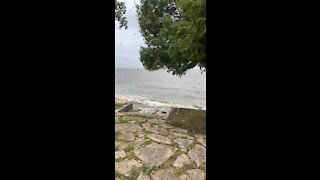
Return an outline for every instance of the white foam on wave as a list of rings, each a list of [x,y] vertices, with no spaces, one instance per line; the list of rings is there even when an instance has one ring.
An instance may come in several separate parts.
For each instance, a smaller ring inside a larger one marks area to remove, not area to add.
[[[146,105],[146,106],[157,107],[171,107],[182,108],[195,109],[206,110],[206,106],[197,104],[195,105],[184,105],[173,102],[162,102],[154,100],[151,100],[145,97],[140,96],[136,96],[120,95],[116,95],[115,98],[128,99],[126,100],[130,101]]]

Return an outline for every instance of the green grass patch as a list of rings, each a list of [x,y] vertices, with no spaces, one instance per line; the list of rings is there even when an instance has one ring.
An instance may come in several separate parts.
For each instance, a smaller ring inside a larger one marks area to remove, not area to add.
[[[119,172],[115,171],[115,177],[121,177],[121,174]]]
[[[125,123],[129,122],[126,118],[121,116],[121,117],[118,118],[119,122],[121,123]]]
[[[121,132],[119,131],[115,131],[115,140],[119,139],[118,138],[121,134]]]
[[[186,172],[187,171],[191,169],[194,169],[195,167],[195,165],[191,164],[185,164],[183,167],[176,169],[177,170],[173,173],[177,176],[180,176]]]
[[[142,124],[146,123],[148,121],[144,119],[140,119],[142,120],[135,121],[135,124],[142,126]]]
[[[134,153],[132,152],[134,151],[130,151],[127,156],[128,159],[130,160],[135,158],[136,157]]]
[[[206,111],[202,110],[198,110],[181,108],[173,108],[170,113],[167,120],[171,125],[185,129],[189,130],[190,133],[193,133],[206,134]]]
[[[134,147],[132,145],[128,145],[128,146],[124,148],[125,153],[126,152],[129,152],[134,150]]]
[[[152,172],[153,166],[149,163],[144,163],[142,169],[145,174],[150,174],[151,170]]]
[[[129,114],[126,116],[131,117],[136,117],[144,119],[148,120],[146,119],[151,119],[154,117],[144,116],[146,115],[134,114]]]
[[[119,109],[123,106],[120,105],[115,105],[115,110]]]
[[[152,143],[152,140],[146,141],[145,139],[145,141],[141,143],[140,148],[144,147]]]
[[[138,169],[134,166],[129,173],[129,175],[128,180],[136,180],[139,175],[139,173]]]
[[[119,158],[115,159],[115,162],[120,162],[124,160],[125,159],[126,159],[126,157],[124,158]]]

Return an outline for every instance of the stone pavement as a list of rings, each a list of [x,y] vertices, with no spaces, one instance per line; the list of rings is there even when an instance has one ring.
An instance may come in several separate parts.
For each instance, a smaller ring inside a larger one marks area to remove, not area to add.
[[[173,180],[177,179],[186,180],[204,180],[206,176],[206,135],[192,134],[187,130],[172,126],[166,123],[166,115],[161,116],[157,115],[136,113],[130,112],[132,113],[116,113],[115,118],[115,179],[120,180],[124,179],[145,180]]]

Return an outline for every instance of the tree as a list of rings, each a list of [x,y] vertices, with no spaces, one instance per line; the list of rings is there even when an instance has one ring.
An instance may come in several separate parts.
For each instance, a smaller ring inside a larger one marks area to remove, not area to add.
[[[115,1],[115,21],[116,19],[119,23],[119,28],[125,27],[126,30],[128,26],[127,25],[127,21],[126,17],[124,17],[125,12],[126,14],[126,7],[124,2],[120,2],[116,0]]]
[[[204,71],[206,70],[206,9],[205,0],[140,0],[140,5],[137,5],[137,9],[142,36],[144,37],[147,47],[142,47],[140,50],[140,55],[141,61],[145,68],[151,71],[161,69],[167,69],[168,72],[172,72],[172,74],[181,76],[188,70],[198,66]]]

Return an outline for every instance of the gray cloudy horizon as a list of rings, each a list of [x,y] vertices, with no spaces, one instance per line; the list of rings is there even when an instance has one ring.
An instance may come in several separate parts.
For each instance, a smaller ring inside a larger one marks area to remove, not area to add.
[[[116,21],[115,28],[115,68],[126,68],[143,69],[143,65],[140,61],[140,57],[139,52],[141,46],[145,46],[143,37],[141,36],[137,13],[136,10],[135,3],[140,1],[134,0],[123,0],[126,4],[126,12],[125,17],[127,17],[128,23],[128,29],[119,29],[118,23]]]

